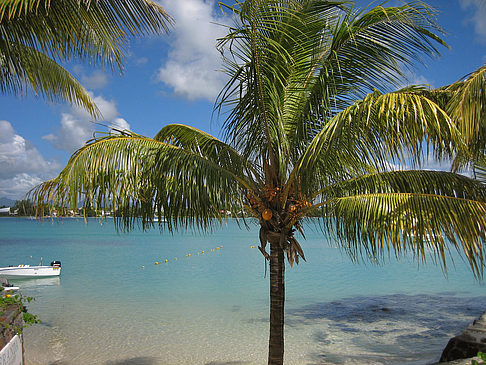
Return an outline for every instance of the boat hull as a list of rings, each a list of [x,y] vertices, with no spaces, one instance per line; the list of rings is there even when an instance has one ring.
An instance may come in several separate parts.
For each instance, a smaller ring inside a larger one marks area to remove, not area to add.
[[[43,277],[48,277],[59,276],[61,272],[61,267],[55,266],[18,266],[14,267],[8,267],[0,268],[0,277],[11,278],[20,278]]]

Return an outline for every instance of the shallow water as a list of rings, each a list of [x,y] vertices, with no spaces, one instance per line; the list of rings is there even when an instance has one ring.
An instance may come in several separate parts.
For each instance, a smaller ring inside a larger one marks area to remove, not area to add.
[[[157,228],[146,232],[134,231],[127,235],[117,234],[110,218],[101,223],[93,219],[86,225],[82,220],[66,219],[59,222],[6,218],[0,220],[0,266],[15,264],[38,264],[41,256],[46,264],[53,260],[63,261],[61,278],[13,281],[22,288],[22,293],[37,299],[28,306],[30,311],[39,315],[43,322],[25,330],[25,356],[28,364],[58,364],[156,365],[194,364],[217,365],[262,364],[266,362],[268,334],[268,279],[265,275],[264,259],[257,249],[257,228],[241,229],[232,220],[211,234],[187,233],[160,233]],[[314,229],[307,228],[305,240],[300,240],[308,260],[286,271],[286,331],[285,364],[424,364],[437,360],[449,337],[462,331],[466,325],[486,309],[486,294],[483,285],[475,281],[468,267],[458,258],[446,278],[439,267],[419,265],[411,260],[391,260],[383,266],[356,264]]]

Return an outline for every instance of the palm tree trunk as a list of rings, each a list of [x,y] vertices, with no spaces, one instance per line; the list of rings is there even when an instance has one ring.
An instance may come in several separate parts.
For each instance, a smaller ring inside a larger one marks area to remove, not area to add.
[[[284,276],[285,269],[284,252],[277,238],[270,241],[270,329],[269,348],[268,365],[283,365],[284,345],[284,303],[285,299]]]

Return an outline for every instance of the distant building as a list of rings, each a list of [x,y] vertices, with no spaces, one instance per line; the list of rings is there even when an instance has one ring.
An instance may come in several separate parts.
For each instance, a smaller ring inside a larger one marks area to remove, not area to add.
[[[0,208],[0,216],[3,215],[17,215],[18,213],[18,209],[14,210],[12,214],[11,212],[11,208],[9,207],[5,207],[7,208]]]

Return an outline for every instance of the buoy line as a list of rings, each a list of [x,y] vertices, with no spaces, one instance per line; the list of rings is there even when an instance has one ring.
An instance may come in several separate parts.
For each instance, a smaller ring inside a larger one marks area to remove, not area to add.
[[[169,262],[169,259],[162,259],[164,260],[154,262],[154,265],[158,265],[162,262],[164,262],[166,264],[170,263]],[[219,246],[215,247],[217,248],[211,249],[210,248],[209,252],[214,252],[219,251],[222,247],[223,249],[223,245]],[[204,254],[208,252],[207,250],[200,250],[202,251],[198,251],[197,254],[198,255]],[[191,253],[189,253],[184,256],[187,258],[192,257]],[[174,261],[176,261],[179,259],[176,257],[174,257]],[[142,265],[141,268],[144,269],[145,269],[145,265]]]

